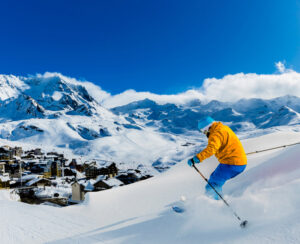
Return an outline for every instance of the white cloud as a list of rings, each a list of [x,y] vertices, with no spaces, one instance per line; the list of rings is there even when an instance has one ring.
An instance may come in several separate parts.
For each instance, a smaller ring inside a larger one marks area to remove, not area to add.
[[[291,95],[300,96],[300,74],[294,71],[278,74],[265,75],[253,74],[247,74],[241,73],[233,75],[228,75],[220,79],[213,78],[205,80],[201,89],[205,98],[209,100],[216,99],[223,101],[236,101],[242,98],[258,98],[269,99],[281,96],[287,95]]]
[[[280,73],[284,73],[286,70],[284,63],[283,63],[279,61],[280,62],[275,63],[275,65],[277,69]]]
[[[300,73],[285,68],[283,64],[279,62],[277,66],[281,73],[277,74],[260,74],[250,73],[248,74],[240,73],[232,75],[227,75],[220,79],[212,78],[205,79],[202,86],[196,89],[190,90],[183,93],[171,95],[159,95],[147,92],[137,92],[133,90],[128,90],[120,94],[108,97],[104,101],[104,106],[109,107],[121,106],[131,102],[147,98],[155,101],[161,104],[171,102],[169,103],[181,104],[194,99],[199,99],[204,102],[207,102],[212,100],[227,101],[227,102],[236,101],[243,98],[258,98],[269,99],[286,95],[292,95],[300,97]]]
[[[146,99],[150,99],[160,104],[173,103],[178,104],[182,104],[189,101],[193,99],[199,99],[204,100],[204,98],[202,94],[198,91],[194,90],[189,90],[183,93],[171,95],[160,95],[148,92],[137,92],[134,90],[126,90],[125,92],[112,96],[108,97],[103,103],[103,106],[110,108],[127,104],[136,101]]]
[[[102,88],[90,82],[85,81],[87,82],[82,82],[84,87],[85,87],[88,93],[99,103],[101,103],[111,96],[111,94],[101,89]]]

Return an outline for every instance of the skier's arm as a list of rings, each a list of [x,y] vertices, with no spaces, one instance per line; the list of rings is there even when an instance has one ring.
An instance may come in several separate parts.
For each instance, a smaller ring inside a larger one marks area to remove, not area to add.
[[[214,133],[209,136],[208,143],[207,147],[202,151],[199,154],[195,155],[199,158],[200,162],[201,162],[215,154],[218,151],[222,144],[222,136],[218,133]]]

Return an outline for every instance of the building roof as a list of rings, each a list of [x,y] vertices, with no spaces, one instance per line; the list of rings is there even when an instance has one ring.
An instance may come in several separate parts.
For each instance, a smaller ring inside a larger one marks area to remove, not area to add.
[[[93,191],[94,189],[94,188],[93,184],[89,181],[88,181],[87,185],[86,185],[84,190],[87,191]]]
[[[96,178],[94,183],[92,184],[95,184],[99,182],[100,181],[102,181],[106,179],[106,176],[104,175],[98,175],[100,176],[96,176],[98,177]]]
[[[28,174],[30,175],[22,176],[22,181],[26,182],[24,181],[30,181],[37,178],[40,178],[40,175],[34,174]]]
[[[103,180],[103,182],[112,187],[124,185],[124,183],[119,180],[115,178],[110,178],[106,180]]]
[[[31,186],[41,181],[46,181],[50,182],[51,181],[43,178],[36,178],[26,183],[26,186]]]
[[[5,182],[10,181],[10,177],[8,176],[6,176],[0,175],[0,178],[1,182]]]

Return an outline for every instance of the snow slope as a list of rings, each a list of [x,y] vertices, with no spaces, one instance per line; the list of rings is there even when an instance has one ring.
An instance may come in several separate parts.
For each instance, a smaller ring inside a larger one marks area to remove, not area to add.
[[[131,243],[263,243],[300,243],[300,166],[299,162],[300,152],[300,145],[290,147],[284,148],[257,154],[249,155],[248,166],[245,172],[227,183],[224,188],[225,197],[241,217],[247,219],[250,223],[247,229],[240,229],[238,222],[223,203],[209,199],[203,195],[205,183],[199,176],[196,171],[186,165],[185,161],[176,165],[169,170],[150,179],[133,184],[101,192],[89,193],[84,204],[62,208],[28,205],[10,200],[8,191],[0,191],[0,234],[2,243]],[[274,133],[241,141],[247,152],[259,150],[300,141],[300,132],[287,131]],[[180,200],[181,195],[187,196],[186,206],[188,210],[183,214],[177,214],[171,210],[171,206]],[[218,163],[214,157],[199,165],[199,169],[208,177]]]

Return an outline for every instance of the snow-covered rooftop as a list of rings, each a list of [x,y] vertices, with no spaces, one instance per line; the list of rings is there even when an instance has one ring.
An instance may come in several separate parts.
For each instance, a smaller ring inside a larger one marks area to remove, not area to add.
[[[26,183],[26,186],[30,186],[34,185],[34,184],[39,182],[40,181],[44,179],[42,178],[36,178],[34,179],[33,179]],[[48,180],[46,179],[45,179],[43,180]]]
[[[110,178],[106,180],[103,180],[103,182],[112,187],[115,187],[120,186],[125,184],[119,180],[115,178]]]
[[[6,176],[0,175],[0,180],[1,182],[5,182],[10,181],[10,177],[8,176]]]

